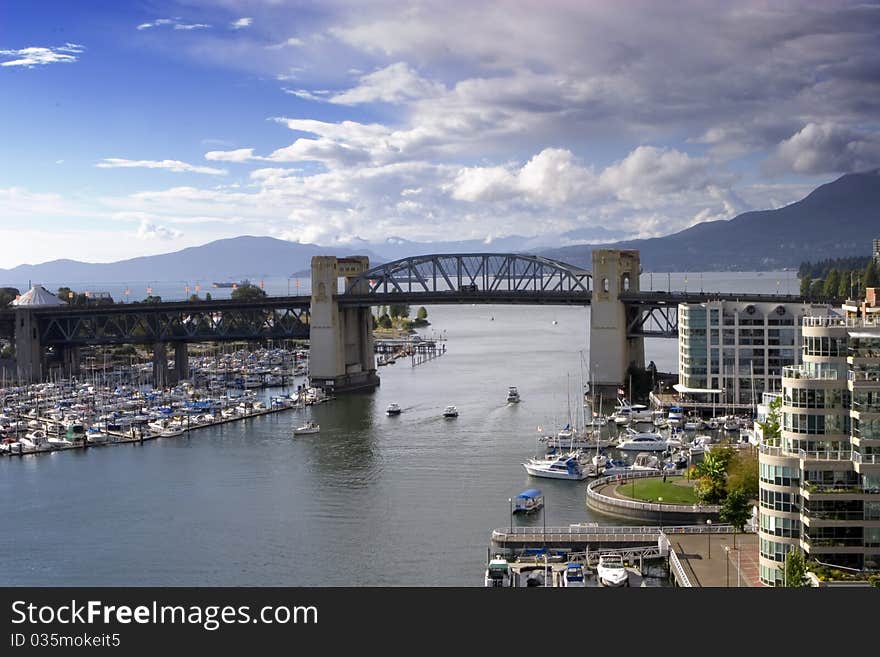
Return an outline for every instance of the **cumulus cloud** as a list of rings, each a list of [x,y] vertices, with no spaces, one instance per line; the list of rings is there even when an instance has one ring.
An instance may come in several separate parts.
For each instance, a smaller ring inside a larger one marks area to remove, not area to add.
[[[791,172],[810,175],[859,171],[880,166],[880,134],[859,132],[833,123],[808,123],[799,131],[780,143],[765,165],[765,170],[771,173]]]
[[[251,26],[253,22],[253,18],[249,17],[242,17],[231,23],[230,27],[235,30],[246,28]]]
[[[255,159],[253,151],[253,148],[242,148],[226,151],[210,151],[204,154],[205,159],[215,161],[244,162]]]
[[[78,57],[84,50],[86,46],[68,42],[62,46],[54,47],[28,47],[16,50],[0,50],[0,57],[12,57],[4,61],[0,61],[0,67],[21,67],[28,68],[55,63],[71,63],[77,61]]]
[[[228,173],[226,170],[194,165],[177,160],[163,160],[159,161],[151,160],[133,160],[121,158],[105,158],[94,166],[100,168],[137,168],[162,169],[178,173],[198,173],[214,175],[224,175]]]
[[[141,240],[172,240],[180,238],[183,234],[181,231],[152,223],[146,220],[142,220],[136,232],[136,237]]]

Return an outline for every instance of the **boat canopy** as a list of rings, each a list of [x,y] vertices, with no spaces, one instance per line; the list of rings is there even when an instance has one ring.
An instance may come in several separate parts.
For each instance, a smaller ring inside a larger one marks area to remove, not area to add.
[[[515,496],[517,498],[524,499],[535,498],[541,496],[542,492],[538,489],[528,489]]]
[[[676,392],[688,394],[721,394],[723,390],[714,388],[692,388],[679,383],[673,385],[673,388]]]

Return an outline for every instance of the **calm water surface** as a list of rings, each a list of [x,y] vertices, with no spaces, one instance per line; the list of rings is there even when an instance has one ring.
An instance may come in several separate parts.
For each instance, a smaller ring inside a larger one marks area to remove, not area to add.
[[[588,521],[621,524],[606,517],[591,516],[584,503],[585,483],[530,479],[520,464],[536,452],[536,426],[549,431],[565,425],[570,410],[580,413],[579,394],[589,358],[587,309],[566,307],[450,306],[429,308],[430,326],[423,335],[446,335],[448,354],[414,369],[406,360],[380,369],[382,384],[374,393],[345,396],[331,403],[194,431],[190,437],[0,460],[0,580],[6,585],[214,586],[227,585],[480,585],[491,529],[508,525],[508,497],[535,485],[545,491],[548,526]],[[776,274],[705,274],[716,290],[775,291]],[[646,344],[646,354],[661,370],[676,370],[676,341],[654,339]],[[321,425],[321,434],[292,437],[292,429],[311,417]],[[507,406],[506,393],[508,385],[518,386],[523,402]],[[456,404],[461,417],[447,421],[440,415],[448,404]],[[394,400],[405,410],[399,417],[388,417],[384,408]]]

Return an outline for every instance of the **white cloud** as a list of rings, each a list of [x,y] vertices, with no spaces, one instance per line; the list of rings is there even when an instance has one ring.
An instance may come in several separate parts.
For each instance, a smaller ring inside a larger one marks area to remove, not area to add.
[[[399,103],[404,101],[437,96],[445,90],[444,85],[421,78],[406,62],[397,62],[360,78],[358,86],[331,97],[328,101],[337,104],[350,105],[374,102]]]
[[[11,57],[16,58],[0,62],[0,67],[18,67],[33,68],[37,66],[55,63],[71,63],[77,61],[78,57],[84,50],[85,46],[69,42],[62,46],[56,47],[29,47],[16,50],[0,50],[0,57]]]
[[[184,234],[180,231],[152,223],[146,220],[142,220],[136,232],[136,237],[141,240],[161,240],[165,241],[179,239]]]
[[[177,160],[163,160],[159,161],[151,160],[132,160],[121,158],[105,158],[94,166],[100,168],[137,168],[162,169],[178,173],[200,173],[214,175],[224,175],[228,173],[227,170],[193,165],[188,163]]]
[[[256,159],[253,153],[253,148],[242,148],[228,151],[210,151],[204,154],[205,159],[213,161],[244,162]]]
[[[765,164],[765,170],[771,173],[792,172],[802,174],[816,174],[843,173],[864,170],[880,166],[880,135],[873,133],[863,133],[830,123],[809,123],[796,133],[779,144],[775,152]]]
[[[142,23],[136,26],[136,30],[144,30],[164,26],[171,26],[173,30],[181,30],[186,31],[208,29],[213,26],[201,23],[185,23],[179,18],[162,18],[149,22]]]
[[[187,24],[179,23],[174,25],[174,30],[187,30],[207,29],[211,27],[211,25],[198,23],[194,24]]]
[[[176,24],[179,19],[168,19],[163,18],[154,20],[153,22],[148,22],[140,24],[135,29],[142,30],[148,29],[165,25],[172,25]]]
[[[266,46],[267,49],[275,50],[290,47],[301,47],[306,43],[301,39],[297,37],[291,37],[282,42]]]
[[[251,26],[253,22],[253,18],[249,17],[242,17],[231,23],[230,27],[235,30],[246,28]]]

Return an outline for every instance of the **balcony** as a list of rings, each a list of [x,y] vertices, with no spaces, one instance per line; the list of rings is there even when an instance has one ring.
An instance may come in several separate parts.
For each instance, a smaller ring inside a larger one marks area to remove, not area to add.
[[[864,454],[864,455],[857,451],[852,451],[852,456],[851,460],[855,463],[862,464],[880,464],[880,454]]]
[[[837,371],[829,370],[810,370],[801,366],[783,366],[782,373],[783,378],[796,379],[821,380],[837,380],[842,379]]]
[[[852,461],[854,452],[850,450],[830,450],[808,451],[799,448],[796,453],[801,460],[822,461]]]
[[[837,495],[880,495],[880,487],[869,488],[862,485],[853,483],[851,484],[844,483],[834,484],[821,484],[810,482],[802,482],[801,491],[805,498],[812,498],[813,496],[824,495],[832,496]]]
[[[802,318],[802,327],[842,327],[847,326],[845,318],[836,316],[808,316]]]
[[[880,315],[871,315],[866,317],[852,317],[846,318],[846,328],[880,328]]]

